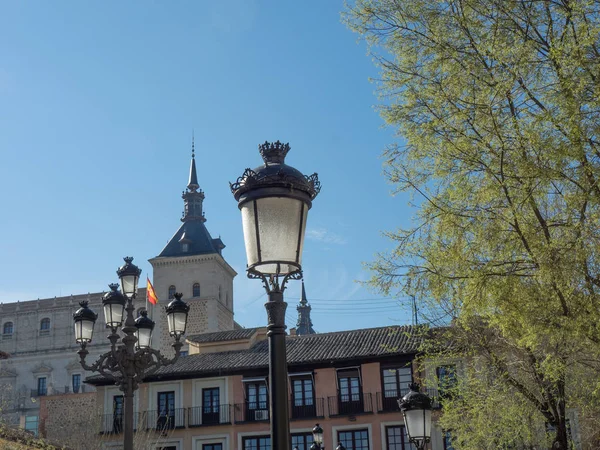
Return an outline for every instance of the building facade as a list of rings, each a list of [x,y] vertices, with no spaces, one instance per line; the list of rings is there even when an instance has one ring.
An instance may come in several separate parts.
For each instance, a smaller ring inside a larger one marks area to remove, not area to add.
[[[421,339],[421,331],[415,327],[388,327],[330,333],[287,336],[286,344],[288,357],[290,414],[292,448],[308,450],[313,441],[311,431],[317,422],[324,429],[325,448],[334,449],[340,442],[349,450],[406,450],[414,448],[408,443],[397,399],[408,392],[408,384],[427,376],[419,372],[414,362]],[[269,433],[268,368],[268,346],[265,327],[194,335],[188,338],[191,354],[148,378],[137,393],[135,423],[138,433],[155,433],[145,448],[177,450],[271,450]],[[102,377],[94,377],[89,381],[98,388],[97,400],[102,410],[99,431],[105,448],[122,448],[122,421],[121,394]],[[449,438],[436,426],[432,438],[432,450],[451,450]],[[439,391],[430,389],[429,394],[436,400]]]

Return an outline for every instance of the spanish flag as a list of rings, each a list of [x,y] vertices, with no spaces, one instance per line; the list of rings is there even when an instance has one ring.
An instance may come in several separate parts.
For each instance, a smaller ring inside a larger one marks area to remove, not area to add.
[[[156,305],[158,302],[158,297],[157,297],[154,289],[148,277],[147,278],[147,299],[151,304]]]

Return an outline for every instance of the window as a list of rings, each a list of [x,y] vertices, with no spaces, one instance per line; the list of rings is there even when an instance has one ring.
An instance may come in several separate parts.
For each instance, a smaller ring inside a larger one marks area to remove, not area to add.
[[[382,406],[384,411],[394,411],[399,409],[397,399],[402,397],[410,391],[408,387],[412,380],[412,368],[410,363],[406,363],[408,364],[389,367],[383,367],[382,370],[383,400]]]
[[[176,287],[174,285],[170,285],[168,289],[168,299],[173,299],[176,292]]]
[[[219,388],[217,387],[215,388],[206,388],[202,389],[202,424],[218,424],[220,421],[220,401]]]
[[[198,283],[194,283],[193,288],[193,297],[200,297],[200,284]]]
[[[369,450],[368,430],[364,429],[360,430],[338,431],[338,441],[348,450]]]
[[[410,443],[404,426],[387,426],[386,429],[386,450],[414,450],[417,448],[412,444]]]
[[[187,242],[183,242],[185,243],[182,243],[182,252],[184,252],[184,253],[189,251],[189,244]]]
[[[438,389],[440,397],[446,398],[451,395],[455,387],[457,382],[456,369],[456,365],[444,365],[436,368],[436,372],[438,380]]]
[[[311,446],[313,442],[313,438],[312,433],[303,433],[299,434],[293,434],[291,437],[292,441],[291,446],[292,449],[296,448],[299,450],[310,450],[310,446]]]
[[[316,417],[313,384],[313,380],[311,376],[295,377],[291,379],[292,387],[292,418]]]
[[[269,420],[268,411],[268,398],[267,387],[265,381],[261,381],[249,382],[245,383],[246,389],[246,420],[250,421],[263,420]]]
[[[222,444],[221,443],[217,443],[215,444],[203,444],[202,446],[202,450],[223,450]]]
[[[338,414],[352,414],[364,412],[364,408],[362,396],[359,371],[356,367],[352,369],[347,369],[339,370],[337,374],[338,376],[339,395],[338,408]]]
[[[190,351],[186,350],[184,351],[180,351],[180,357],[188,356],[189,352]]]
[[[38,396],[43,396],[47,395],[47,378],[45,377],[39,377],[37,380],[37,390]]]
[[[6,335],[12,335],[13,333],[13,322],[6,322],[3,326],[3,334]],[[37,417],[36,415],[35,417]]]
[[[41,320],[40,325],[40,331],[44,332],[48,332],[50,329],[50,320],[49,318],[45,318]]]
[[[79,374],[73,374],[72,377],[72,385],[73,391],[74,393],[78,393],[80,389],[81,383],[81,375]]]
[[[123,395],[117,395],[113,397],[113,420],[112,433],[121,433],[123,429],[124,400]]]
[[[271,450],[271,440],[269,436],[262,436],[258,437],[244,437],[242,441],[242,450]]]
[[[447,431],[443,432],[443,438],[444,450],[454,450],[454,446],[453,448],[452,443],[451,433],[450,431]]]
[[[38,435],[38,416],[26,416],[25,419],[25,430],[26,430],[32,433],[36,436]]]
[[[158,412],[157,429],[167,429],[174,428],[175,424],[175,391],[168,391],[164,392],[158,392],[158,399],[157,403],[158,407]]]

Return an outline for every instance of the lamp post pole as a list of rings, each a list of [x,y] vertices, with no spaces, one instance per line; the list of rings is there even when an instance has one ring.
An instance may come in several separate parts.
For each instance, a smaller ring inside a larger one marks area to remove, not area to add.
[[[249,278],[261,279],[268,295],[268,300],[265,306],[268,318],[270,418],[271,432],[271,448],[279,450],[290,450],[290,443],[285,332],[285,313],[287,306],[282,296],[288,279],[301,279],[302,273],[301,261],[306,219],[313,200],[320,191],[320,185],[317,174],[307,176],[285,163],[285,158],[291,147],[278,141],[259,145],[259,151],[265,164],[253,170],[248,168],[230,187],[241,211],[248,265],[247,272]]]
[[[76,343],[80,343],[81,348],[78,352],[81,365],[85,370],[98,373],[115,382],[123,393],[124,401],[123,433],[124,450],[134,450],[134,394],[143,379],[163,366],[173,364],[179,357],[183,345],[180,339],[185,332],[189,307],[181,300],[182,294],[176,294],[175,299],[166,308],[170,334],[176,339],[172,346],[176,352],[173,358],[166,358],[157,350],[150,348],[150,343],[154,322],[144,314],[134,320],[134,302],[137,291],[137,281],[141,272],[132,262],[133,258],[125,258],[126,264],[118,270],[123,294],[117,290],[118,285],[110,284],[111,291],[104,296],[103,303],[107,326],[111,327],[111,333],[108,337],[112,348],[90,365],[85,362],[88,355],[87,344],[92,341],[93,329],[97,316],[88,306],[86,301],[80,303],[81,308],[74,313]],[[177,313],[186,318],[179,327],[171,328],[172,319]],[[125,336],[121,338],[118,332],[123,316],[123,307],[127,313],[122,331]],[[122,345],[117,345],[120,339]]]

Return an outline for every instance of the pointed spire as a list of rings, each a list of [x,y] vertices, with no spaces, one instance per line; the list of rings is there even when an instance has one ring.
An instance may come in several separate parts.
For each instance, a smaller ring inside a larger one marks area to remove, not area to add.
[[[302,292],[300,301],[297,307],[298,315],[296,335],[316,334],[312,326],[313,325],[310,317],[311,307],[308,303],[304,284],[304,280],[302,280]]]
[[[197,176],[195,161],[195,154],[194,133],[192,139],[192,156],[190,169],[189,182],[187,187],[190,192],[195,192],[199,187]]]

